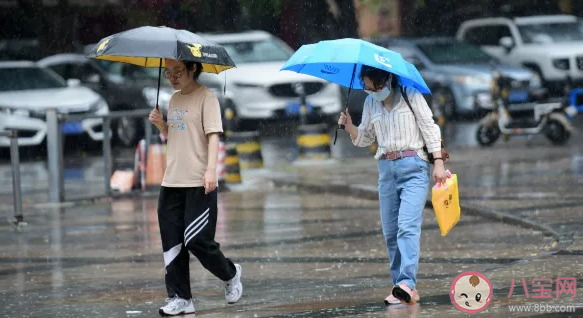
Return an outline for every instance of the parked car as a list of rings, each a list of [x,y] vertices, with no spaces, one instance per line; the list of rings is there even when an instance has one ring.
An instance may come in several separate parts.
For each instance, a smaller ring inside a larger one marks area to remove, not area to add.
[[[503,63],[483,51],[479,47],[450,38],[418,38],[414,39],[395,38],[374,41],[378,44],[399,53],[407,60],[416,66],[432,91],[432,96],[429,102],[435,115],[443,114],[447,118],[451,118],[457,115],[474,115],[493,108],[490,89],[493,71],[497,71],[514,79],[523,86],[524,90],[537,90],[541,88],[540,78],[534,73],[527,69]],[[514,97],[514,102],[526,102],[527,96]]]
[[[97,94],[88,88],[79,86],[77,81],[66,81],[51,70],[43,68],[30,61],[20,61],[16,62],[0,62],[0,130],[17,129],[19,133],[18,146],[34,146],[41,145],[44,141],[47,133],[46,124],[46,109],[55,107],[62,114],[91,114],[104,115],[109,113],[109,107],[106,101]],[[62,125],[62,131],[65,136],[72,135],[86,136],[93,141],[103,140],[103,120],[98,118],[84,120],[80,122],[69,123]],[[5,137],[0,137],[0,148],[9,147],[11,141]]]
[[[89,59],[80,54],[58,54],[39,60],[39,64],[52,69],[66,79],[75,78],[79,79],[82,84],[92,89],[108,101],[112,111],[132,110],[145,108],[150,109],[156,106],[156,94],[158,83],[159,69],[142,67],[129,64]],[[134,147],[144,135],[144,118],[127,118],[123,117],[113,122],[114,135],[119,143],[125,147]],[[169,84],[167,79],[162,75],[160,83],[160,93],[158,103],[163,112],[167,111],[170,100],[174,90]],[[219,99],[219,103],[222,95],[221,86],[212,76],[202,73],[198,81],[215,92]]]
[[[486,52],[512,64],[529,68],[540,75],[544,85],[556,92],[562,93],[568,75],[575,84],[583,84],[583,24],[581,18],[570,15],[548,15],[510,18],[490,18],[469,20],[462,23],[457,32],[457,38],[482,47]]]
[[[226,95],[225,106],[233,109],[237,118],[244,120],[266,120],[291,118],[299,116],[299,92],[302,87],[307,95],[306,99],[310,117],[320,120],[328,120],[333,116],[336,121],[343,104],[340,86],[318,78],[289,71],[279,71],[293,53],[292,49],[283,41],[267,32],[261,31],[251,31],[242,33],[220,34],[202,34],[202,36],[225,47],[227,51],[237,66],[214,77],[220,82],[226,81]]]
[[[80,54],[57,54],[37,61],[39,65],[49,68],[67,80],[72,79],[78,79],[82,84],[102,96],[109,103],[111,111],[116,111],[142,109],[150,109],[155,107],[158,73],[158,69],[151,69],[127,64],[89,59]],[[140,139],[144,137],[144,118],[139,117],[129,118],[123,118],[112,120],[113,135],[117,142],[126,147],[135,147]],[[173,90],[163,78],[159,99],[160,107],[164,109],[168,107],[168,103]]]

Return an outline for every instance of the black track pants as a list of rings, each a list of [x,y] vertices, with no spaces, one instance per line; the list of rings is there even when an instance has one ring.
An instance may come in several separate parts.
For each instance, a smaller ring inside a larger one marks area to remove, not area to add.
[[[220,244],[214,241],[217,218],[217,190],[205,195],[203,187],[189,188],[179,188],[161,187],[158,206],[158,215],[166,272],[165,279],[168,297],[178,296],[185,299],[192,298],[190,287],[189,251],[195,255],[203,266],[222,281],[227,281],[233,278],[237,272],[233,263],[223,255],[220,249]]]

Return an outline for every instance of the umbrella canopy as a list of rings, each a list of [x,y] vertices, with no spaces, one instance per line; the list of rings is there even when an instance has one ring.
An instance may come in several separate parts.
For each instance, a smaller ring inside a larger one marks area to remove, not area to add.
[[[144,26],[108,36],[102,40],[88,53],[87,57],[95,59],[126,63],[146,67],[165,67],[165,58],[178,60],[200,62],[203,67],[202,71],[217,74],[225,70],[235,67],[235,64],[223,47],[192,32],[165,27]]]
[[[199,62],[202,64],[202,72],[212,73],[216,74],[236,66],[224,47],[186,30],[178,30],[166,27],[160,27],[144,26],[108,36],[100,41],[87,55],[88,58],[126,63],[146,67],[159,67],[158,89],[156,100],[156,108],[158,108],[159,93],[162,67],[165,67],[165,59]]]
[[[384,70],[398,75],[401,80],[401,85],[414,87],[422,93],[431,94],[430,90],[415,66],[408,62],[398,53],[359,39],[347,38],[343,39],[322,41],[315,44],[304,45],[297,50],[280,70],[288,70],[321,78],[344,86],[353,89],[364,89],[359,77],[362,66],[366,65]]]

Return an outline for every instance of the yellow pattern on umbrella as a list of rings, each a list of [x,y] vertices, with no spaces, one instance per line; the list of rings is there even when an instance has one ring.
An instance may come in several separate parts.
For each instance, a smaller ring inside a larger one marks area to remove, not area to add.
[[[94,58],[100,60],[105,60],[115,62],[129,63],[130,64],[146,67],[160,67],[160,58],[150,57],[138,57],[124,56],[106,55],[102,55]],[[233,68],[235,66],[222,65],[210,64],[202,63],[202,72],[218,74],[223,71]],[[162,59],[162,67],[165,67],[165,59]]]

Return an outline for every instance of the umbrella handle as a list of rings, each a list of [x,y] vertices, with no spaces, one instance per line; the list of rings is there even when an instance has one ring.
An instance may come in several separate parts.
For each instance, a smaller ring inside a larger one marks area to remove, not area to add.
[[[159,73],[157,87],[156,105],[155,106],[158,111],[159,108],[159,104],[158,106],[159,98],[160,86],[161,82],[162,64],[162,58],[160,58]]]

